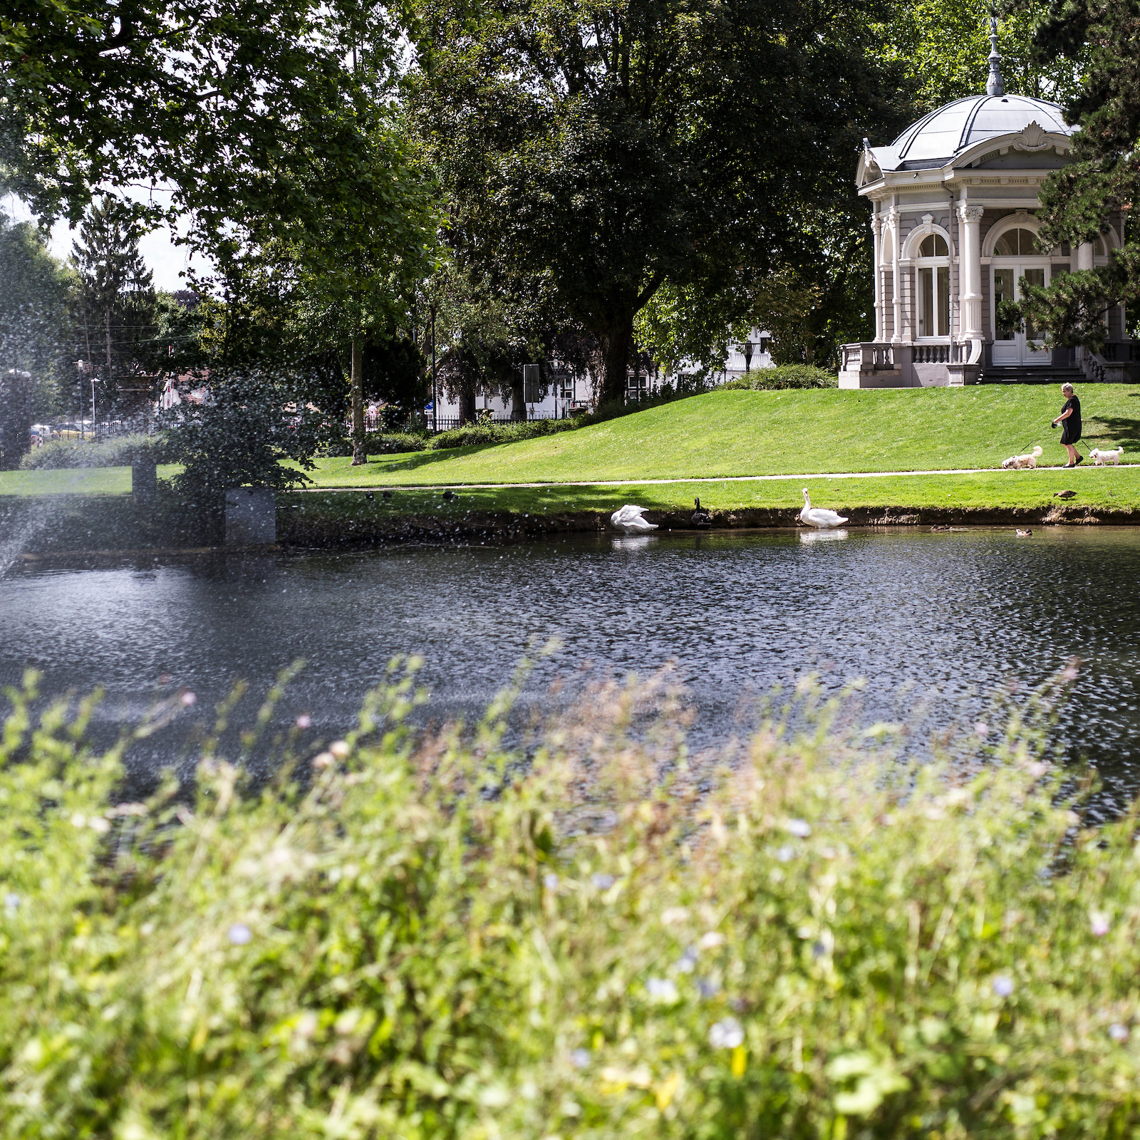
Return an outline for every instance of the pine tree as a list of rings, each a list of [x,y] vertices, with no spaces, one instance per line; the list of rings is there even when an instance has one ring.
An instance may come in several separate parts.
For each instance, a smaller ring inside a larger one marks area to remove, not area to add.
[[[144,263],[138,245],[144,231],[133,209],[120,199],[105,197],[91,205],[82,222],[71,260],[79,277],[77,324],[86,373],[102,382],[101,400],[106,408],[121,403],[125,391],[136,391],[149,385],[144,380],[148,343],[156,334],[156,300],[151,272]]]

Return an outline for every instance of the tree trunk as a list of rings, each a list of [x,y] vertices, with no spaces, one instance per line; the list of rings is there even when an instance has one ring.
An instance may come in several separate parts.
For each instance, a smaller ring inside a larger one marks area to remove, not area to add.
[[[599,404],[624,403],[627,385],[629,361],[633,344],[633,313],[615,323],[602,338],[603,360],[603,384],[599,400]]]
[[[473,423],[476,418],[476,394],[473,388],[466,388],[461,391],[459,398],[459,417],[462,424]]]
[[[518,373],[517,377],[512,380],[511,391],[511,409],[510,420],[515,421],[525,421],[527,417],[527,409],[525,401],[525,395],[524,384],[521,369],[517,369]]]
[[[364,411],[362,368],[362,348],[360,336],[356,336],[352,339],[351,350],[351,390],[353,433],[353,453],[351,466],[367,464]]]

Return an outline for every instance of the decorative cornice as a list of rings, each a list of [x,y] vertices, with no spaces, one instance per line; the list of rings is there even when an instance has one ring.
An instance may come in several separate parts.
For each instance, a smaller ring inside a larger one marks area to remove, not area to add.
[[[1040,125],[1034,120],[1029,123],[1017,137],[1013,144],[1015,150],[1028,152],[1044,151],[1051,148],[1054,144],[1052,140]]]
[[[960,220],[965,223],[978,223],[984,214],[984,207],[979,205],[959,205],[957,211]]]

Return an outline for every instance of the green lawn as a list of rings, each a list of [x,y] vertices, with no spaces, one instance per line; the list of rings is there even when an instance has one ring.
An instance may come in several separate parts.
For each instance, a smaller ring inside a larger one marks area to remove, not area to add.
[[[790,472],[878,471],[997,467],[1004,458],[1040,443],[1045,450],[1042,462],[1058,464],[1066,459],[1057,432],[1048,426],[1063,402],[1057,389],[1037,386],[982,386],[965,388],[856,391],[825,390],[770,392],[720,391],[672,403],[576,431],[516,443],[382,457],[356,469],[347,458],[322,461],[314,477],[320,486],[339,486],[592,481],[756,475]],[[1086,447],[1124,445],[1127,460],[1140,461],[1140,386],[1100,385],[1082,388]]]
[[[108,467],[0,472],[0,495],[112,494],[128,494],[131,490],[131,467]],[[177,467],[159,466],[159,477],[168,478]]]
[[[801,487],[808,485],[814,504],[842,510],[864,507],[947,508],[971,509],[1042,508],[1060,503],[1052,493],[1071,488],[1079,493],[1070,502],[1072,506],[1140,512],[1140,466],[1122,469],[1043,470],[1020,472],[982,472],[960,475],[905,475],[843,479],[820,477],[763,481],[737,481],[718,484],[676,483],[651,485],[514,487],[462,490],[451,503],[442,498],[442,492],[423,489],[396,490],[390,503],[346,491],[306,492],[286,497],[290,508],[315,517],[350,519],[423,515],[459,519],[470,512],[509,511],[521,514],[546,515],[593,510],[611,512],[629,501],[653,510],[690,509],[695,495],[714,512],[766,507],[796,511],[802,506]]]

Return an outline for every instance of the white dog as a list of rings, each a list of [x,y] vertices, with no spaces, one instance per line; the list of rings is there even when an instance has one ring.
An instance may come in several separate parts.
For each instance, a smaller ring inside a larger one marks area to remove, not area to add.
[[[1032,453],[1009,457],[1002,462],[1001,466],[1002,470],[1013,469],[1034,469],[1037,465],[1037,458],[1043,454],[1042,446],[1035,446]]]
[[[1117,466],[1123,451],[1123,446],[1113,450],[1091,449],[1089,454],[1097,466],[1110,465]]]

